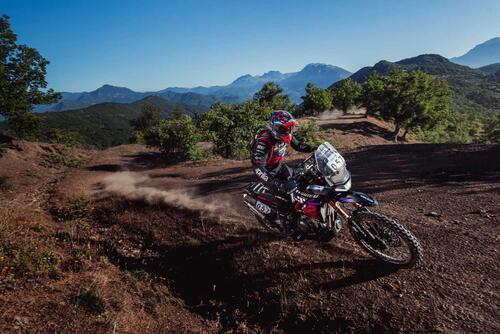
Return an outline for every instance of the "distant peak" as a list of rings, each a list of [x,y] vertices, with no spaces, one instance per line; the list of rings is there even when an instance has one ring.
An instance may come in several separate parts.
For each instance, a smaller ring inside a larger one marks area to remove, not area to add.
[[[273,70],[271,70],[267,72],[262,75],[262,77],[273,77],[282,75],[283,74],[279,71]]]
[[[335,66],[323,63],[310,63],[305,66],[304,69],[321,68],[335,68]]]
[[[109,84],[105,84],[103,85],[97,89],[96,90],[96,91],[107,90],[125,90],[130,91],[132,90],[126,87],[124,87],[114,86]]]
[[[273,70],[271,70],[263,74],[266,75],[270,75],[283,74],[279,71]]]
[[[233,84],[235,83],[247,81],[249,79],[253,78],[253,76],[249,74],[244,74],[246,75],[243,75],[239,77],[235,80],[234,79]]]

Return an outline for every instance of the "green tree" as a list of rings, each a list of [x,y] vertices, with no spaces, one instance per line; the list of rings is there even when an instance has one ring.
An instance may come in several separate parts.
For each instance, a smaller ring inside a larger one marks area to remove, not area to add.
[[[358,83],[350,78],[341,81],[337,84],[331,89],[331,93],[333,101],[333,106],[338,109],[346,113],[350,108],[355,107],[359,104],[362,90],[362,86]]]
[[[364,85],[363,90],[362,102],[368,113],[376,116],[384,120],[394,122],[395,128],[392,136],[396,142],[402,129],[404,128],[403,139],[409,131],[418,128],[424,130],[432,129],[441,121],[449,117],[451,110],[451,92],[446,82],[423,72],[417,70],[412,72],[400,71],[395,71],[386,76],[375,74],[371,75]]]
[[[169,117],[171,119],[179,119],[183,117],[186,114],[184,109],[182,105],[181,104],[177,104],[174,110]]]
[[[225,104],[220,102],[213,105],[209,111],[205,114],[200,124],[201,128],[205,135],[206,139],[214,143],[214,151],[226,158],[247,158],[249,153],[249,145],[257,130],[264,127],[273,109],[269,106],[264,106],[255,101],[249,101],[242,104]]]
[[[287,94],[283,94],[283,89],[276,82],[270,81],[263,85],[263,86],[258,92],[254,94],[253,100],[261,106],[272,108],[274,110],[286,110],[290,111],[294,109],[294,105]]]
[[[193,123],[192,119],[189,115],[185,114],[175,119],[162,120],[154,126],[145,131],[144,136],[145,143],[150,146],[158,147],[162,153],[179,158],[185,158],[195,146],[197,142],[197,135],[196,128]]]
[[[320,133],[320,129],[318,125],[315,120],[309,120],[311,121],[304,122],[299,125],[297,129],[294,133],[294,136],[299,140],[313,147],[319,146],[322,142],[318,135]]]
[[[55,92],[51,89],[47,89],[47,83],[45,79],[46,73],[46,67],[49,63],[46,59],[41,56],[36,49],[23,45],[17,44],[17,37],[11,28],[8,16],[4,15],[0,17],[0,114],[4,116],[7,120],[7,129],[19,137],[26,138],[33,134],[38,127],[39,123],[36,119],[36,115],[31,114],[32,106],[39,104],[46,104],[55,102],[60,98],[60,94]]]
[[[130,139],[130,143],[141,143],[144,141],[143,138],[146,131],[155,126],[159,124],[161,120],[161,113],[160,109],[156,106],[148,103],[144,105],[141,109],[141,113],[138,118],[130,121],[130,123],[133,128],[133,133]]]
[[[322,112],[326,110],[330,110],[332,107],[332,97],[330,91],[317,87],[313,83],[308,83],[305,90],[306,92],[305,96],[302,96],[303,102],[302,106],[304,115],[317,115]]]
[[[487,119],[485,122],[485,127],[484,131],[483,140],[488,143],[499,143],[500,141],[500,114],[497,114],[497,115]]]

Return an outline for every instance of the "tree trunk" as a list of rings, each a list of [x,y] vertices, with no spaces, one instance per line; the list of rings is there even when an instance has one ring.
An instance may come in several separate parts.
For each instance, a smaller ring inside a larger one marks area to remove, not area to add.
[[[398,124],[396,124],[396,126],[395,130],[392,135],[393,135],[393,139],[396,143],[398,141],[398,137],[401,129],[401,126]]]
[[[406,141],[406,136],[408,132],[408,128],[407,130],[406,128],[402,136],[402,139]]]

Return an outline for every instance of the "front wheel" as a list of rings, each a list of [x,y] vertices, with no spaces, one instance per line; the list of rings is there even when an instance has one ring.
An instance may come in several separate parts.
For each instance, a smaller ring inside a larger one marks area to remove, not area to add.
[[[380,214],[367,211],[358,211],[353,214],[349,224],[351,233],[356,241],[369,253],[373,256],[383,261],[403,267],[408,268],[416,267],[420,266],[423,261],[423,249],[416,237],[403,226],[392,219]]]

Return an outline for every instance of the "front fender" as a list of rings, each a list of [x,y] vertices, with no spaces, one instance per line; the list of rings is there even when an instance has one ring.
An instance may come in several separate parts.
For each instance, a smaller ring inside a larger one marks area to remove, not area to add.
[[[376,206],[378,205],[378,201],[376,199],[369,195],[361,192],[350,191],[350,192],[343,194],[342,195],[338,200],[339,202],[344,203],[356,203],[360,204],[364,206]]]

